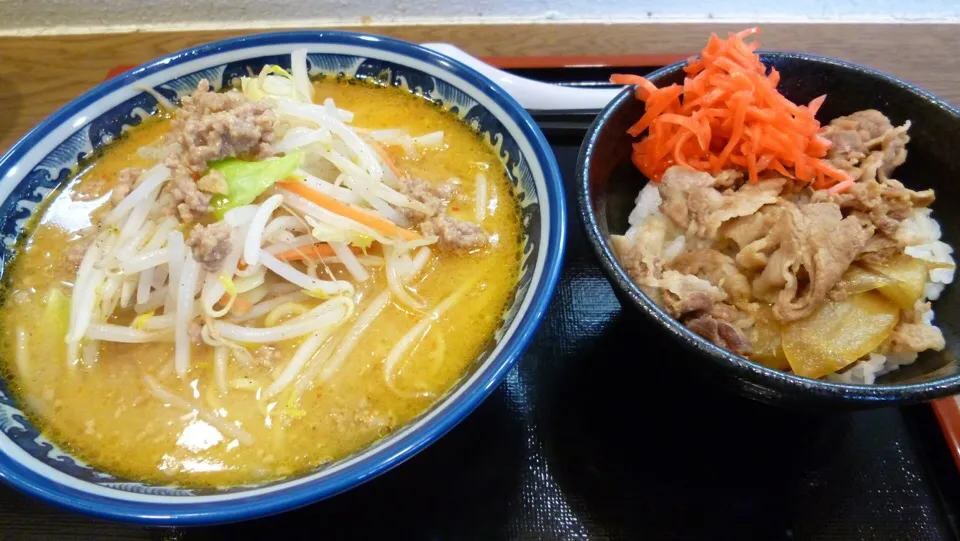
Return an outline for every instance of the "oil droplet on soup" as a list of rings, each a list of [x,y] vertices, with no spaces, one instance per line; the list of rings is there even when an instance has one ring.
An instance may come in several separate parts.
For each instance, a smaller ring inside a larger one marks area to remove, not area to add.
[[[380,314],[333,378],[309,388],[298,399],[292,391],[264,400],[263,391],[284,366],[301,341],[287,340],[248,367],[231,362],[227,375],[231,388],[224,394],[216,388],[212,347],[193,343],[191,369],[185,378],[178,378],[172,369],[174,346],[169,342],[130,344],[101,342],[95,364],[67,366],[62,305],[71,294],[76,268],[66,260],[67,246],[90,221],[90,213],[104,200],[84,196],[93,183],[114,182],[121,168],[153,164],[136,150],[153,143],[170,127],[168,118],[151,119],[127,133],[81,170],[62,192],[54,194],[32,229],[13,265],[0,315],[5,376],[34,423],[51,439],[101,469],[132,479],[189,486],[222,486],[251,483],[296,474],[356,452],[415,418],[468,373],[474,360],[490,342],[514,293],[520,265],[521,224],[518,202],[503,165],[484,141],[452,114],[403,90],[326,79],[315,83],[316,100],[329,96],[355,115],[352,126],[371,129],[406,128],[413,136],[443,130],[443,144],[408,157],[402,148],[388,149],[399,168],[432,182],[459,178],[460,188],[448,211],[472,216],[475,177],[481,172],[487,177],[489,202],[483,227],[495,241],[481,250],[470,254],[437,251],[422,276],[411,285],[430,308],[468,282],[477,282],[454,308],[435,321],[398,365],[393,389],[385,384],[383,362],[394,343],[424,317],[392,302]],[[204,415],[168,405],[146,391],[143,375],[150,374],[163,386],[220,418],[239,423],[253,438],[253,444],[241,444],[220,430]],[[381,270],[358,286],[358,307],[387,287]]]

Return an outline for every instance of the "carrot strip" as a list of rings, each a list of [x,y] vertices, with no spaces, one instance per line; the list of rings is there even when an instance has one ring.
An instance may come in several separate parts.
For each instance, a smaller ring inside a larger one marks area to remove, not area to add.
[[[736,107],[733,117],[733,129],[729,139],[721,154],[711,161],[711,164],[714,174],[719,173],[728,157],[742,137],[747,106],[747,102],[748,98],[741,93],[738,93],[740,99],[736,99]]]
[[[674,151],[678,143],[684,134],[690,132],[686,132],[675,130],[669,139],[665,141],[662,147],[658,148],[656,153],[653,157],[653,163],[662,162],[669,155],[671,151]]]
[[[677,164],[689,167],[689,164],[687,163],[682,146],[692,137],[693,131],[682,132],[673,149],[675,159]]]
[[[757,162],[755,153],[751,153],[746,156],[747,161],[748,177],[748,181],[753,184],[758,183],[759,179]]]
[[[709,130],[705,124],[699,123],[696,119],[676,114],[664,114],[659,117],[658,121],[662,122],[675,124],[687,130],[696,136],[702,148],[706,149],[709,143]]]
[[[249,301],[243,297],[237,296],[234,300],[233,304],[231,307],[231,313],[238,315],[243,315],[249,312],[253,308],[253,304]]]
[[[620,85],[640,85],[645,82],[650,83],[644,77],[632,74],[621,74],[615,73],[610,76],[609,81],[611,84]],[[657,89],[654,85],[653,90]]]
[[[769,167],[774,170],[778,172],[782,175],[787,178],[793,178],[793,174],[787,171],[785,167],[783,166],[777,158],[772,158]]]
[[[854,184],[854,180],[850,179],[839,182],[826,190],[828,193],[835,194],[842,193],[848,191]]]
[[[728,57],[722,57],[717,59],[714,63],[715,66],[721,69],[726,71],[730,74],[734,74],[743,71],[743,66],[739,65]]]
[[[816,136],[809,141],[807,148],[807,153],[813,156],[820,158],[824,157],[829,149],[832,147],[832,142],[829,140],[820,136]]]
[[[641,76],[629,74],[612,74],[609,81],[613,84],[628,85],[637,85],[636,95],[638,99],[644,99],[658,88],[645,78]]]
[[[683,84],[683,94],[686,100],[694,99],[697,92],[694,79],[685,76]]]
[[[811,166],[816,171],[824,173],[825,176],[831,179],[838,181],[850,180],[851,178],[849,174],[830,165],[829,162],[822,160],[812,160]]]
[[[757,161],[757,167],[759,171],[764,171],[770,168],[770,164],[771,164],[774,158],[770,155],[762,155]]]
[[[648,153],[649,163],[654,164],[662,161],[669,151],[670,143],[667,139],[667,125],[663,123],[657,123],[653,126],[651,131],[657,135],[657,138],[653,141],[652,150]]]
[[[770,110],[765,109],[761,109],[755,106],[748,106],[746,113],[749,120],[771,124],[776,123],[777,119],[776,113]]]
[[[778,86],[781,76],[779,72],[776,68],[771,68],[769,75],[768,74],[768,79],[773,87]]]
[[[235,296],[230,311],[236,315],[242,315],[248,312],[253,308],[253,304],[249,301],[239,296]],[[215,303],[218,309],[221,309],[229,304],[231,295],[225,292],[220,299]]]
[[[318,259],[326,257],[335,257],[336,254],[331,246],[326,242],[309,245],[296,247],[273,254],[277,259],[287,262],[304,260],[305,259]],[[349,248],[356,254],[362,253],[362,249],[352,246]]]
[[[354,208],[311,188],[302,182],[285,182],[278,182],[277,185],[329,211],[393,237],[399,237],[405,240],[414,240],[422,238],[419,233],[401,228],[385,219]]]
[[[824,94],[812,100],[808,106],[811,116],[815,116],[826,99],[826,95]]]
[[[700,95],[691,101],[688,101],[686,93],[682,109],[685,112],[691,112],[698,107],[710,107],[722,99],[726,93],[723,89],[715,88],[708,92]]]
[[[635,150],[631,153],[631,160],[636,168],[642,173],[647,176],[652,178],[653,175],[651,171],[647,168],[645,159],[643,153],[639,151]]]
[[[388,167],[398,179],[403,179],[405,176],[391,158],[385,149],[380,144],[375,141],[369,141],[371,145]]]
[[[729,168],[742,169],[753,184],[770,175],[784,176],[803,184],[812,183],[816,188],[848,187],[849,176],[824,160],[831,147],[830,141],[821,135],[821,126],[816,117],[827,96],[820,96],[803,105],[792,103],[777,90],[782,75],[775,69],[766,69],[757,53],[759,42],[744,40],[760,32],[759,28],[750,28],[721,38],[712,33],[699,56],[689,58],[684,68],[684,82],[658,89],[646,79],[637,75],[617,74],[610,78],[612,83],[637,85],[636,97],[645,102],[644,114],[627,132],[633,136],[647,135],[634,145],[631,160],[644,175],[656,182],[671,165],[678,164],[713,173]]]
[[[652,124],[654,120],[666,111],[668,107],[672,104],[672,100],[676,100],[682,92],[682,88],[678,85],[673,85],[670,87],[660,89],[656,92],[650,94],[647,102],[647,110],[638,122],[628,130],[628,133],[633,136],[639,135]]]
[[[730,163],[741,167],[746,169],[748,164],[746,156],[735,155],[731,155],[729,158]]]
[[[318,243],[310,245],[296,247],[276,253],[274,256],[278,259],[286,262],[297,261],[305,259],[317,259],[325,257],[332,257],[336,255],[331,246],[327,243]]]

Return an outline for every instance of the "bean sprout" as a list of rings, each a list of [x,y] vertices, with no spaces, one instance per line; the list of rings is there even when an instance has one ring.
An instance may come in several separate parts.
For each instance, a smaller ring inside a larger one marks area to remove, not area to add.
[[[190,366],[190,353],[191,343],[188,330],[194,316],[194,298],[198,275],[198,263],[194,260],[191,250],[187,249],[182,271],[179,281],[179,286],[175,308],[176,317],[175,324],[175,367],[178,377],[184,378]]]
[[[113,225],[118,223],[123,218],[139,203],[147,199],[154,191],[159,189],[170,177],[170,171],[165,165],[157,165],[142,174],[139,185],[105,216],[104,223]]]
[[[283,204],[283,196],[278,194],[272,196],[260,206],[251,220],[244,245],[243,257],[247,265],[256,265],[259,258],[260,247],[264,230],[272,213]]]
[[[214,330],[225,339],[248,343],[266,343],[282,341],[305,335],[325,327],[338,324],[350,317],[354,308],[353,300],[343,297],[337,297],[318,306],[299,317],[275,327],[263,328],[246,327],[217,320],[212,323]]]

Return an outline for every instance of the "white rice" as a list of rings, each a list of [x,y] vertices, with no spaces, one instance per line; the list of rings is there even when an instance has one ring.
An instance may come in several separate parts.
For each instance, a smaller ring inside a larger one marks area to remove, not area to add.
[[[666,233],[666,239],[661,256],[661,262],[669,263],[686,249],[689,243],[687,237],[661,212],[660,207],[662,201],[657,185],[649,181],[639,193],[635,201],[635,206],[628,218],[630,226],[624,235],[632,244],[637,241],[637,235],[641,225],[649,219],[656,217],[662,217],[668,225]]]
[[[659,208],[662,202],[662,198],[656,185],[652,182],[647,182],[637,196],[634,208],[629,215],[628,220],[630,227],[627,231],[624,236],[632,241],[636,241],[636,235],[640,225],[649,217],[662,214]]]

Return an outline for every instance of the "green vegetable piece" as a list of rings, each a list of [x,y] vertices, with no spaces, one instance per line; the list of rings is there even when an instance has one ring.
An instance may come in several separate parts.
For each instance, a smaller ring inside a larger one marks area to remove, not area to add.
[[[284,156],[253,162],[230,158],[211,163],[209,167],[222,173],[226,180],[228,191],[228,195],[216,195],[211,201],[214,214],[217,220],[222,220],[226,212],[237,207],[249,204],[275,183],[293,174],[300,165],[303,159],[303,151],[294,151]]]

